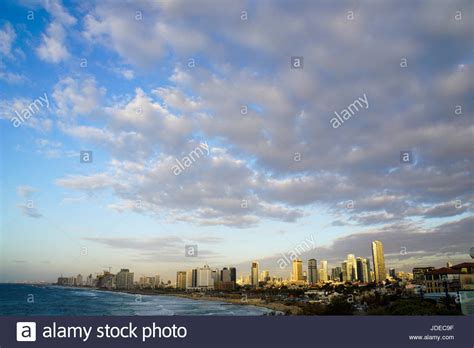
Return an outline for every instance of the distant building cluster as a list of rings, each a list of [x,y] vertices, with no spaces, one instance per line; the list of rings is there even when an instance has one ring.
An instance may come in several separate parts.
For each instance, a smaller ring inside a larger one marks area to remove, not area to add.
[[[233,290],[236,285],[236,267],[225,267],[221,270],[217,269],[212,269],[206,264],[203,268],[196,268],[186,271],[177,271],[176,288],[184,290]]]
[[[150,277],[146,276],[139,277],[138,283],[134,279],[134,273],[129,271],[129,269],[122,268],[116,275],[109,271],[105,271],[101,274],[97,274],[94,276],[91,274],[85,278],[80,274],[74,277],[59,277],[57,281],[57,285],[67,286],[90,287],[108,289],[127,290],[137,288],[150,288],[152,289],[166,286],[170,286],[170,284],[162,284],[160,281],[160,276],[158,275]]]
[[[307,267],[307,271],[304,270],[303,261],[296,257],[292,260],[292,270],[290,279],[286,281],[280,278],[271,278],[268,271],[264,271],[263,276],[258,277],[259,271],[259,265],[257,261],[252,262],[251,269],[251,274],[249,279],[243,279],[239,282],[243,285],[250,285],[255,288],[267,285],[294,285],[298,286],[313,285],[330,281],[333,283],[338,282],[352,282],[369,283],[373,282],[380,283],[384,281],[388,278],[395,279],[400,276],[404,278],[409,277],[401,272],[396,274],[394,268],[390,268],[388,275],[385,266],[385,261],[383,245],[381,241],[372,241],[372,260],[374,267],[373,271],[371,268],[370,260],[362,257],[357,257],[353,254],[348,254],[347,259],[342,262],[340,266],[333,267],[329,273],[328,260],[320,260],[318,265],[318,261],[313,258],[308,260]]]

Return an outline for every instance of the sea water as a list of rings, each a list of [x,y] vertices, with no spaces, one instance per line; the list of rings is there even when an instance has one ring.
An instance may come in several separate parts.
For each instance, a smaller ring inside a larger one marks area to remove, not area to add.
[[[48,285],[0,284],[0,315],[5,316],[23,315],[40,316],[107,316],[146,315],[210,315],[233,316],[255,316],[269,314],[273,310],[254,306],[229,304],[225,302],[198,300],[162,295],[138,295],[123,293],[80,288],[64,287]]]

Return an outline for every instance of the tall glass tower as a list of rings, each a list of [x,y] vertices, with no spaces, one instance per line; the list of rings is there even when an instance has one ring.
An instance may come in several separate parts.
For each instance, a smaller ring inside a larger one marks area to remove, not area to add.
[[[378,241],[373,241],[372,244],[372,251],[374,270],[375,279],[374,279],[376,283],[379,283],[385,280],[386,278],[385,268],[384,251],[382,242]]]

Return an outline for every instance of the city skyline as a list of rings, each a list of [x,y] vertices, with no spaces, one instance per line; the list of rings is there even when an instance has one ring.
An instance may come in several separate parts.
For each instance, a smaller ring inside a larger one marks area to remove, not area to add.
[[[177,270],[207,264],[245,269],[255,260],[259,269],[287,276],[292,270],[289,258],[327,260],[329,268],[348,260],[351,278],[357,274],[357,257],[371,260],[373,239],[384,242],[385,264],[398,270],[469,260],[474,220],[473,134],[472,109],[474,54],[467,43],[472,42],[472,22],[469,18],[470,0],[435,5],[387,2],[382,4],[316,3],[304,0],[295,4],[283,1],[253,2],[230,1],[221,7],[207,1],[195,7],[179,0],[158,2],[140,9],[134,2],[80,3],[72,1],[35,1],[28,3],[9,0],[0,2],[0,110],[1,160],[0,281],[53,281],[61,273],[101,269],[129,269],[175,279]]]
[[[259,269],[267,269],[271,270],[271,274],[276,277],[280,277],[290,280],[292,279],[292,273],[293,261],[287,269],[282,269],[277,260],[283,253],[280,253],[271,258],[265,259],[260,259],[260,261],[251,261],[257,263],[257,278],[260,274]],[[344,261],[344,257],[333,258],[328,264],[328,260],[317,259],[314,253],[319,248],[314,248],[300,254],[306,257],[298,256],[307,262],[315,258],[317,262],[317,276],[319,281],[321,275],[319,263],[322,261],[326,262],[328,270],[341,266]],[[371,248],[374,242],[370,242],[365,253],[348,253],[346,259],[350,257],[352,265],[352,270],[356,264],[356,260],[362,257],[363,260],[370,259],[373,263],[373,252]],[[177,271],[191,269],[196,266],[208,265],[213,263],[196,256],[195,261],[189,262],[187,267],[177,268]],[[466,258],[462,258],[457,261],[453,261],[453,259],[435,259],[429,265],[436,267],[442,267],[448,262],[453,263],[466,261],[468,258],[466,253]],[[53,282],[58,274],[54,274],[47,279],[22,279],[6,280],[6,282],[24,281]],[[246,263],[232,263],[228,264],[216,264],[215,267],[219,268],[233,266],[241,270],[246,268]],[[160,272],[160,270],[156,270],[155,273],[172,280],[174,271]],[[414,266],[410,263],[404,267],[395,267],[397,271],[410,272]],[[244,276],[250,276],[251,272],[242,271],[241,273],[238,273],[239,277]],[[116,267],[117,271],[128,266],[124,263]],[[421,268],[427,265],[419,262],[414,264]],[[139,276],[144,276],[154,273],[141,272]],[[112,266],[104,267],[102,271],[106,271],[108,267],[110,273]],[[79,274],[85,273],[89,274],[91,272],[76,272]],[[91,274],[98,274],[97,269]],[[302,269],[305,273],[308,270],[303,267]],[[389,267],[385,266],[387,275]],[[186,256],[183,260],[190,260]],[[402,247],[400,256],[404,251]],[[262,262],[263,266],[258,265]]]
[[[184,276],[183,280],[185,284],[195,283],[191,278],[198,278],[197,273],[202,272],[199,270],[207,270],[210,278],[214,281],[223,277],[222,272],[231,272],[227,275],[234,281],[248,279],[248,283],[254,287],[258,288],[258,284],[262,281],[263,275],[265,274],[272,279],[279,278],[285,281],[298,283],[303,281],[309,285],[328,281],[355,282],[361,281],[366,283],[373,282],[379,283],[385,280],[387,276],[392,276],[391,272],[395,272],[395,268],[386,266],[383,245],[380,241],[371,241],[372,248],[376,245],[377,252],[373,253],[372,258],[372,263],[367,258],[357,257],[353,254],[348,254],[346,260],[342,261],[338,264],[328,265],[327,260],[317,260],[313,258],[306,260],[306,269],[304,260],[297,258],[291,260],[291,270],[288,275],[282,277],[281,273],[272,274],[269,270],[260,270],[258,261],[252,261],[250,264],[250,270],[248,274],[241,270],[239,272],[235,266],[228,265],[221,267],[212,266],[206,263],[195,267],[182,267],[174,271],[176,278],[175,284],[178,285],[180,281],[180,274]],[[157,278],[159,282],[165,284],[166,281],[173,283],[173,278],[169,279],[165,279],[159,271],[152,276],[141,273],[138,283],[143,281],[147,282],[149,278]],[[99,272],[85,272],[84,276],[80,273],[77,275],[82,278],[88,273],[90,278],[94,273],[96,278],[101,275]],[[102,275],[114,274],[109,266],[109,270],[103,270]],[[408,271],[397,269],[396,272],[410,273],[415,267]],[[121,268],[117,275],[124,272],[128,273],[129,269]],[[126,275],[124,280],[119,280],[119,283],[127,282]],[[62,273],[60,278],[67,280],[71,277],[63,277]],[[377,270],[375,270],[377,262],[381,263]],[[339,270],[336,279],[333,272]],[[213,271],[221,272],[214,277]],[[314,271],[314,279],[312,276],[312,268]],[[134,272],[131,272],[132,280]]]

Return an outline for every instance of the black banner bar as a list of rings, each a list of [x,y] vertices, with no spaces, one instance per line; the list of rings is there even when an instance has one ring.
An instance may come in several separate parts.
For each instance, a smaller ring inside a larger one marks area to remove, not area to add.
[[[473,347],[473,316],[445,317],[412,316],[394,317],[359,316],[354,317],[315,316],[311,317],[203,317],[184,317],[180,316],[162,317],[149,316],[145,317],[129,316],[131,317],[0,317],[0,348],[23,347],[130,347],[145,346],[168,347],[330,347],[397,347],[435,347],[458,348]],[[34,330],[36,341],[32,342],[18,342],[17,339],[30,339]],[[35,323],[35,330],[27,323]],[[66,334],[69,338],[59,337]]]

